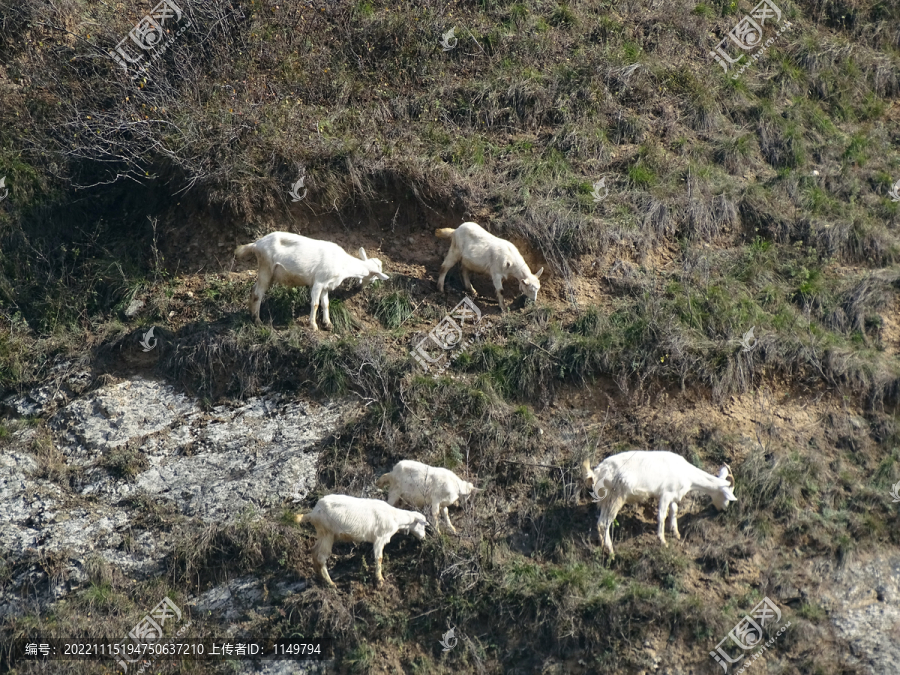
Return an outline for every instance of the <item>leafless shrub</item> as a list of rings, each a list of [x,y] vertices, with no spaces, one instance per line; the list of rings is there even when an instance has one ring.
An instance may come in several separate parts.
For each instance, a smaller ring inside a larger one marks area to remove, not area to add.
[[[737,207],[740,217],[745,224],[747,235],[751,237],[758,236],[769,238],[780,243],[789,242],[793,230],[792,223],[777,215],[763,195],[751,193],[741,199]]]
[[[871,71],[872,89],[878,97],[892,99],[896,97],[900,91],[900,77],[898,77],[896,66],[889,60],[885,58],[878,58]]]
[[[703,239],[708,241],[718,234],[710,204],[703,194],[699,183],[695,177],[689,175],[688,184],[687,205],[684,211],[684,230],[689,237]]]
[[[897,272],[887,271],[868,273],[851,286],[843,293],[840,301],[841,305],[838,310],[842,316],[836,317],[839,321],[843,318],[844,327],[835,326],[835,330],[839,330],[843,332],[858,331],[863,335],[867,334],[866,319],[878,314],[896,298],[896,286],[900,276]]]
[[[293,595],[285,600],[284,607],[290,618],[309,634],[326,634],[341,638],[356,636],[360,619],[353,604],[353,596],[348,598],[329,589],[314,586],[301,593]]]
[[[800,166],[803,161],[805,149],[801,133],[796,126],[776,122],[772,117],[761,117],[758,125],[759,145],[763,156],[769,164],[776,168],[795,168]]]
[[[705,134],[712,132],[718,128],[720,114],[718,105],[714,98],[704,93],[695,96],[691,99],[687,107],[686,117],[691,128],[696,131]]]
[[[812,76],[822,73],[836,70],[837,65],[853,54],[854,48],[851,42],[842,37],[829,37],[797,41],[788,51],[798,64]]]
[[[859,220],[817,223],[805,217],[794,226],[794,239],[808,242],[824,253],[846,262],[855,263],[870,261],[878,265],[889,265],[896,259],[897,242],[894,236],[880,224],[863,222]]]
[[[644,226],[650,230],[658,241],[662,241],[673,233],[675,229],[675,223],[670,215],[668,207],[664,201],[650,197],[648,206],[644,209]]]
[[[747,169],[754,149],[754,139],[748,134],[739,134],[721,139],[717,142],[714,154],[716,161],[723,165],[728,172],[734,175],[742,175]]]
[[[624,143],[643,143],[646,136],[645,124],[639,117],[628,114],[627,115],[620,109],[613,121],[613,127],[610,133],[611,140],[617,145]]]
[[[739,222],[737,208],[731,198],[724,194],[721,194],[714,197],[712,201],[712,208],[714,224],[714,228],[717,232],[730,231],[735,230]]]
[[[227,569],[236,574],[242,574],[257,570],[263,565],[278,566],[278,561],[287,556],[294,565],[298,565],[305,549],[304,542],[307,537],[299,528],[284,525],[262,518],[252,520],[248,518],[229,523],[200,524],[195,522],[183,524],[177,534],[175,549],[169,564],[169,573],[175,583],[185,582],[196,583],[198,579],[207,580],[218,570]]]

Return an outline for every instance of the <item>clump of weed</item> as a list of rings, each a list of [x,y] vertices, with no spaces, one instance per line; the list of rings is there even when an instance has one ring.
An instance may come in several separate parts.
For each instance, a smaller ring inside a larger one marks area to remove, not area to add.
[[[397,328],[407,320],[413,313],[413,304],[407,291],[399,290],[386,295],[373,298],[369,304],[369,309],[381,323],[385,327],[389,329]]]
[[[308,536],[301,529],[282,525],[248,513],[234,522],[203,525],[196,523],[184,524],[179,531],[169,571],[175,580],[196,583],[197,579],[210,581],[224,569],[234,574],[258,573],[262,567],[270,567],[274,570],[283,569],[297,569],[306,548],[304,541]]]
[[[66,457],[56,446],[49,430],[45,427],[40,427],[36,431],[30,443],[30,451],[37,461],[37,468],[35,472],[35,477],[52,481],[59,484],[69,485],[76,481],[83,473],[83,467],[69,464]]]
[[[149,464],[145,454],[139,450],[126,447],[111,449],[105,453],[98,463],[98,465],[104,468],[113,476],[130,480],[148,468]]]
[[[332,324],[332,329],[335,333],[342,334],[354,329],[359,328],[360,324],[347,308],[344,301],[340,299],[333,299],[329,298],[329,313]]]

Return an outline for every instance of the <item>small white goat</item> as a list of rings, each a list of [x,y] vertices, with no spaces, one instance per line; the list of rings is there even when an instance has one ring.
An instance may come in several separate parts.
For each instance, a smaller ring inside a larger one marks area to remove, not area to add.
[[[250,297],[250,311],[256,322],[260,323],[259,311],[264,295],[272,283],[288,286],[311,286],[311,301],[310,324],[313,330],[317,330],[316,317],[321,298],[324,324],[327,329],[331,328],[328,294],[347,278],[357,278],[362,283],[367,280],[371,283],[377,279],[388,280],[388,276],[382,273],[382,264],[379,259],[368,259],[363,248],[359,249],[360,259],[351,256],[335,243],[312,239],[291,233],[273,232],[250,244],[239,246],[235,251],[235,257],[239,259],[255,254],[259,268],[256,281]]]
[[[663,545],[667,545],[664,536],[664,524],[667,513],[670,513],[670,528],[678,540],[682,539],[677,526],[678,503],[689,491],[696,490],[710,496],[717,510],[724,510],[731,501],[738,501],[733,492],[735,484],[729,465],[723,465],[716,477],[692,465],[681,456],[667,451],[627,451],[607,458],[592,470],[587,459],[583,464],[586,487],[594,492],[595,500],[599,501],[600,513],[597,524],[598,530],[610,555],[615,557],[609,528],[623,505],[630,503],[635,503],[651,498],[659,498],[658,517],[658,536]]]
[[[382,566],[382,550],[395,533],[412,534],[421,540],[425,538],[427,520],[421,513],[397,509],[380,500],[359,498],[335,494],[322,497],[309,514],[295,516],[296,522],[309,522],[315,527],[318,540],[313,549],[313,562],[316,570],[327,584],[335,586],[329,575],[326,564],[334,542],[373,542],[376,567],[376,581],[379,586],[383,583]]]
[[[466,222],[456,229],[444,228],[435,230],[435,235],[439,238],[451,238],[451,246],[441,268],[438,284],[439,291],[443,292],[446,273],[460,260],[465,288],[474,296],[478,295],[470,283],[469,271],[491,274],[501,311],[506,311],[502,293],[502,283],[505,278],[511,276],[518,280],[520,292],[532,300],[536,300],[540,285],[539,278],[543,271],[543,266],[536,274],[532,273],[514,244],[491,234],[474,222]]]
[[[457,504],[460,496],[467,496],[477,491],[472,483],[463,480],[447,469],[434,467],[412,460],[401,460],[393,467],[392,471],[381,476],[376,482],[376,487],[389,489],[388,504],[396,505],[400,499],[415,507],[430,506],[435,529],[439,532],[439,512],[442,511],[446,524],[454,534],[456,531],[449,518],[448,506]]]

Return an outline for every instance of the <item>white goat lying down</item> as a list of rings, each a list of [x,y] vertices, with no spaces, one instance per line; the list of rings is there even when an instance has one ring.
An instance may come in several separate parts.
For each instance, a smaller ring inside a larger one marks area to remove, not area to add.
[[[376,487],[389,489],[388,504],[396,505],[400,499],[415,507],[430,506],[435,529],[439,532],[439,510],[443,512],[444,519],[451,532],[457,532],[449,519],[448,506],[457,504],[460,496],[467,496],[477,491],[472,483],[463,480],[447,469],[434,467],[412,460],[402,460],[395,465],[391,472],[383,475],[376,481]]]
[[[250,297],[250,311],[256,322],[260,323],[259,311],[264,295],[272,283],[288,286],[311,286],[311,301],[310,324],[313,330],[318,330],[316,315],[321,300],[325,328],[331,329],[328,294],[347,278],[354,277],[362,281],[388,280],[388,276],[382,273],[382,264],[379,259],[368,259],[363,248],[359,249],[360,259],[351,256],[335,243],[312,239],[291,233],[273,232],[250,244],[239,246],[235,251],[235,257],[239,259],[255,254],[259,268],[256,281]]]
[[[395,533],[412,534],[421,540],[425,538],[427,521],[424,515],[416,512],[397,509],[380,500],[366,499],[334,494],[321,498],[309,514],[295,516],[296,522],[309,522],[315,527],[318,540],[313,549],[313,562],[316,570],[327,584],[335,586],[329,575],[326,564],[334,542],[373,542],[376,567],[376,581],[379,586],[384,581],[382,573],[382,553],[384,547]]]
[[[502,283],[504,279],[511,276],[518,280],[520,292],[532,300],[536,300],[540,285],[539,278],[543,271],[543,266],[536,274],[532,274],[517,248],[510,242],[492,235],[474,222],[466,222],[456,229],[444,228],[435,230],[435,235],[439,238],[451,238],[451,246],[441,268],[438,284],[439,291],[443,292],[446,273],[460,260],[465,289],[475,296],[478,295],[470,283],[469,271],[491,274],[501,311],[506,311],[502,293]]]
[[[623,505],[654,498],[659,500],[658,515],[658,538],[667,546],[664,535],[665,514],[670,513],[670,528],[678,540],[682,539],[677,526],[678,503],[689,491],[696,490],[710,496],[717,510],[724,510],[731,501],[738,501],[733,492],[735,484],[729,465],[723,465],[716,477],[692,465],[681,456],[667,451],[627,451],[607,458],[592,470],[587,459],[583,463],[586,487],[592,489],[596,486],[595,495],[600,497],[599,506],[598,530],[610,555],[615,557],[609,528]]]

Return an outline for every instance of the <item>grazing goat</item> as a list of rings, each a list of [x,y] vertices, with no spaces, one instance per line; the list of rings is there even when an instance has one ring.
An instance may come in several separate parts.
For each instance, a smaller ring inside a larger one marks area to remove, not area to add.
[[[690,490],[697,490],[711,497],[716,508],[723,511],[731,501],[738,501],[733,492],[735,481],[728,464],[721,467],[718,476],[713,476],[692,465],[682,457],[667,451],[629,451],[610,456],[591,470],[589,462],[585,460],[583,466],[586,486],[594,492],[595,498],[599,503],[600,513],[597,524],[598,530],[610,555],[615,557],[609,528],[623,505],[642,501],[649,498],[658,498],[658,536],[663,545],[667,545],[664,536],[664,524],[667,513],[670,513],[670,528],[678,540],[682,539],[677,526],[678,503]]]
[[[402,460],[395,465],[391,472],[383,475],[376,481],[376,487],[389,489],[388,504],[395,506],[400,499],[415,507],[430,505],[435,529],[439,532],[439,512],[442,511],[446,524],[454,534],[456,531],[449,518],[448,506],[457,504],[460,496],[467,496],[477,491],[471,482],[464,481],[448,469],[433,467],[416,461]]]
[[[273,232],[250,244],[239,246],[235,251],[235,257],[239,259],[255,254],[259,268],[256,282],[250,296],[250,311],[256,322],[260,324],[260,306],[266,292],[272,283],[288,286],[311,286],[311,301],[310,324],[313,330],[318,330],[316,316],[321,300],[324,324],[327,329],[331,328],[328,294],[347,278],[357,278],[362,284],[366,279],[371,283],[377,279],[388,280],[388,276],[382,273],[382,264],[380,260],[367,257],[363,248],[359,249],[360,259],[351,256],[335,243],[317,240],[290,233]]]
[[[379,586],[383,583],[382,566],[382,553],[384,547],[395,533],[412,534],[421,540],[425,538],[427,521],[424,515],[416,512],[397,509],[380,500],[366,499],[334,494],[321,498],[309,514],[295,516],[296,522],[309,522],[315,527],[318,540],[313,549],[313,562],[316,570],[327,584],[335,586],[329,575],[326,564],[334,542],[373,542],[376,567],[376,581]]]
[[[536,300],[540,285],[539,278],[543,271],[543,267],[533,275],[515,245],[491,234],[474,222],[466,222],[456,229],[444,228],[435,230],[435,235],[439,238],[451,238],[451,246],[441,268],[438,284],[439,291],[444,292],[444,281],[447,273],[457,262],[461,261],[462,275],[465,287],[474,297],[478,295],[470,283],[469,271],[491,274],[501,311],[506,311],[502,293],[502,283],[505,278],[511,276],[518,280],[520,291],[532,300]]]

